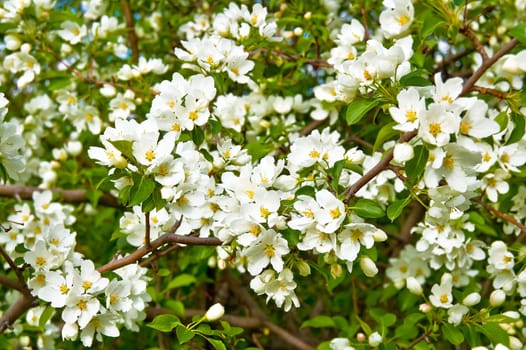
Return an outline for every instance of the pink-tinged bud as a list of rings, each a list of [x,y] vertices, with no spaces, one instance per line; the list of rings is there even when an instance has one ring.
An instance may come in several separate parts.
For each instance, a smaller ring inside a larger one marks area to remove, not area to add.
[[[419,310],[424,313],[427,313],[431,311],[432,310],[432,306],[426,303],[423,303],[419,305]]]
[[[356,338],[358,342],[364,342],[366,339],[366,335],[364,333],[360,332],[356,334]]]
[[[215,303],[217,304],[212,305],[207,311],[204,317],[205,321],[215,321],[221,318],[224,314],[224,307],[219,303]]]
[[[499,306],[503,304],[506,298],[506,295],[504,291],[499,289],[495,290],[490,294],[490,305],[494,307],[495,307]]]

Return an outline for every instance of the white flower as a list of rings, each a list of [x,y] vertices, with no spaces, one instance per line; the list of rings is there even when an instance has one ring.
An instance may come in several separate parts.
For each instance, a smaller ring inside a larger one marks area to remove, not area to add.
[[[414,151],[412,145],[406,142],[402,143],[397,143],[394,148],[393,155],[393,160],[397,162],[402,164],[411,159],[414,157]]]
[[[448,323],[455,325],[459,325],[461,322],[463,317],[469,310],[469,308],[461,304],[457,303],[450,308],[448,310]]]
[[[381,335],[377,332],[376,331],[369,335],[368,340],[369,345],[375,347],[381,344],[381,343],[383,339]]]
[[[437,146],[443,146],[450,142],[450,135],[455,133],[459,130],[460,118],[451,112],[447,111],[445,105],[436,103],[432,103],[420,119],[420,123],[418,131],[418,135],[427,143]]]
[[[70,21],[66,21],[61,24],[62,29],[58,31],[59,36],[63,39],[74,45],[75,44],[79,43],[82,39],[87,33],[87,29],[85,25],[80,26],[80,25],[74,22]]]
[[[385,37],[390,38],[398,35],[407,30],[412,23],[414,18],[414,8],[411,0],[384,0],[382,4],[386,7],[382,12],[379,19],[381,27],[384,33]]]
[[[452,293],[452,279],[450,274],[446,273],[442,277],[440,285],[438,284],[434,284],[431,290],[432,294],[428,297],[433,306],[448,309],[452,307],[452,302],[453,298]]]
[[[269,229],[261,233],[256,242],[250,247],[245,250],[243,255],[247,257],[248,270],[253,276],[258,275],[269,263],[278,272],[282,271],[284,263],[282,257],[289,252],[288,243],[280,234],[273,230]]]

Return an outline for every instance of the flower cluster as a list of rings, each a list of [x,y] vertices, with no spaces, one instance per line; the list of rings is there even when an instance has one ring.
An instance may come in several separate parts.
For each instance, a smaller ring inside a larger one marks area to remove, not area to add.
[[[74,223],[75,218],[72,214],[72,207],[53,202],[51,191],[33,193],[33,209],[26,203],[16,206],[16,212],[7,219],[13,223],[9,231],[1,233],[0,240],[11,257],[21,256],[30,267],[30,276],[27,282],[32,294],[39,299],[50,304],[53,308],[62,309],[61,318],[64,323],[61,336],[66,339],[75,339],[79,336],[85,346],[91,346],[95,336],[100,342],[102,335],[114,337],[119,336],[119,324],[131,330],[138,330],[137,323],[145,318],[144,310],[150,298],[146,291],[148,279],[145,274],[148,270],[134,264],[114,270],[116,277],[110,279],[103,277],[95,268],[94,263],[75,250],[76,234],[66,227]],[[36,319],[32,322],[38,324],[38,320],[42,315],[42,309],[38,307],[30,315]],[[21,249],[26,253],[19,253]]]

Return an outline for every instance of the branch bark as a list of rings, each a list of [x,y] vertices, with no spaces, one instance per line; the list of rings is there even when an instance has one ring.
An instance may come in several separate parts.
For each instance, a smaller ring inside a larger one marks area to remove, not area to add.
[[[33,192],[41,192],[47,190],[42,188],[16,185],[0,185],[0,197],[9,197],[23,199],[32,199]],[[75,190],[55,189],[51,189],[52,192],[60,194],[64,202],[73,203],[77,203],[88,202],[89,200],[85,190],[81,189]],[[110,207],[121,207],[116,198],[110,194],[104,193],[98,200],[98,204]]]

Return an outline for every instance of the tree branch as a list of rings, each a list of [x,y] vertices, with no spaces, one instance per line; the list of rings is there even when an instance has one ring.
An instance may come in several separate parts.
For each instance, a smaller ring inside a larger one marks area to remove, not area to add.
[[[8,278],[8,277],[1,275],[0,276],[0,285],[2,285],[10,289],[14,289],[19,291],[22,292],[26,289],[25,283],[23,284],[16,280]]]
[[[388,166],[393,157],[394,148],[389,150],[385,156],[373,167],[357,181],[353,185],[347,189],[344,193],[346,197],[345,202],[347,203],[354,197],[357,192],[375,177],[380,173],[385,170]],[[415,131],[411,131],[403,134],[398,141],[398,143],[406,142],[413,138],[418,133]]]
[[[166,244],[178,244],[193,245],[216,246],[221,245],[223,242],[217,238],[213,237],[205,237],[207,238],[179,235],[172,232],[169,232],[162,235],[155,240],[151,241],[151,247],[143,246],[132,253],[121,258],[111,261],[97,269],[101,273],[114,270],[116,269],[136,262],[149,253],[154,250]]]
[[[515,218],[500,211],[496,208],[484,202],[483,202],[481,198],[478,198],[473,200],[482,206],[489,212],[502,219],[514,225],[520,229],[521,231],[521,235],[517,238],[516,242],[520,242],[524,240],[526,237],[526,226],[522,224],[517,220]]]
[[[481,65],[473,74],[464,84],[463,89],[460,95],[463,96],[472,91],[475,84],[486,71],[499,59],[504,55],[513,49],[519,42],[515,37],[511,40],[505,45],[491,57],[484,61]]]
[[[42,188],[16,185],[0,185],[0,197],[9,197],[23,199],[32,199],[33,192],[41,192],[47,190]],[[85,190],[80,189],[78,190],[52,189],[51,192],[60,194],[64,202],[75,203],[88,202],[89,200]],[[98,204],[110,207],[121,207],[116,198],[105,192],[98,200]]]
[[[10,328],[13,323],[25,312],[33,306],[35,299],[30,293],[22,293],[22,294],[13,305],[10,306],[8,310],[4,312],[4,313],[0,319],[0,333],[3,333],[6,329]]]
[[[129,3],[125,0],[121,0],[121,3],[125,17],[126,26],[128,33],[128,40],[132,54],[132,59],[134,63],[138,62],[139,55],[138,38],[134,27],[135,27],[133,15]]]

